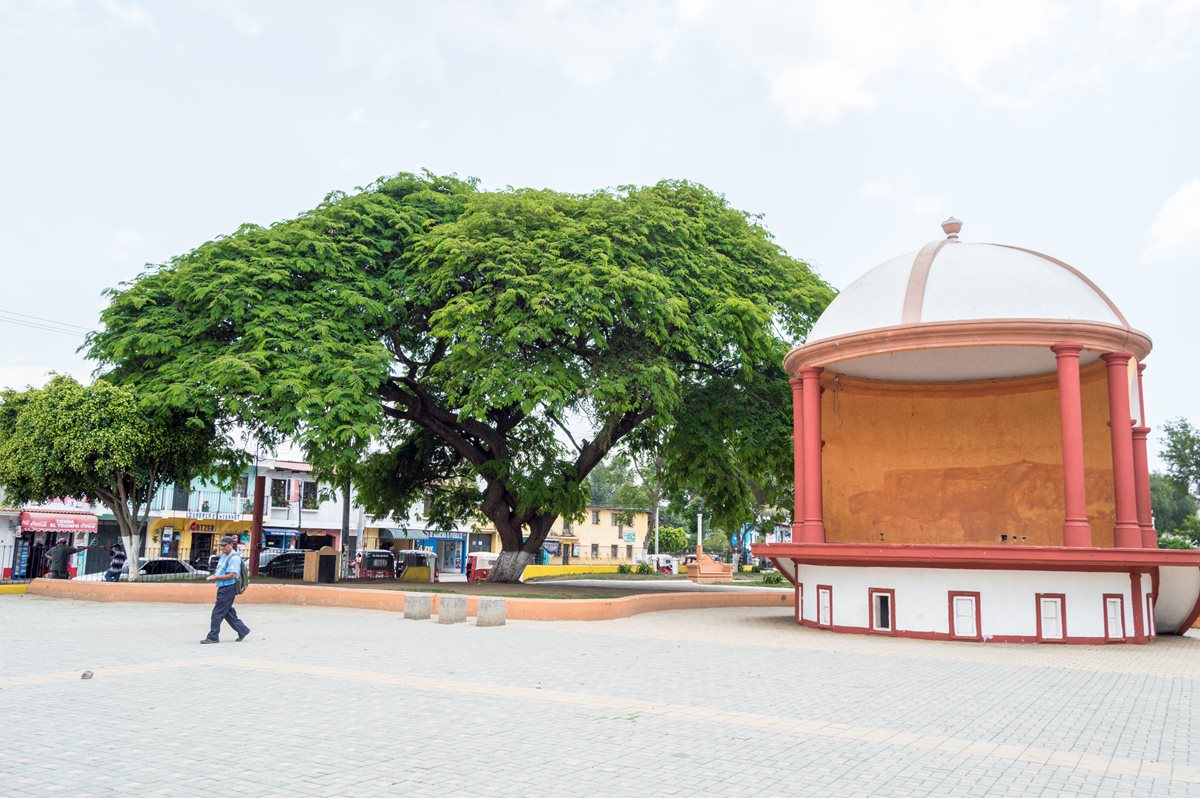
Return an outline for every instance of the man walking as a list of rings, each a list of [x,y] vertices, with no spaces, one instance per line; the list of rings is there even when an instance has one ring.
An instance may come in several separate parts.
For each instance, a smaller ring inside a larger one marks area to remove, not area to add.
[[[215,605],[212,612],[210,630],[207,637],[200,642],[204,644],[214,644],[219,642],[219,633],[222,622],[226,621],[238,633],[237,642],[243,641],[250,632],[249,628],[240,620],[233,606],[237,593],[237,580],[241,570],[241,558],[236,551],[237,537],[225,536],[220,540],[221,554],[215,572],[205,580],[218,583]]]
[[[45,556],[50,562],[50,578],[59,579],[70,579],[68,567],[70,557],[75,554],[86,549],[86,546],[76,547],[70,546],[67,538],[60,538],[58,543],[47,551]]]

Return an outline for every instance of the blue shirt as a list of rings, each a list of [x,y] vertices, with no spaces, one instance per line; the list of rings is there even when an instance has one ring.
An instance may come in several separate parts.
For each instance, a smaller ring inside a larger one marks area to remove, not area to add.
[[[219,576],[230,574],[232,578],[226,579],[220,579],[216,580],[217,587],[222,587],[236,584],[237,577],[240,573],[242,559],[236,551],[221,555],[215,573]]]

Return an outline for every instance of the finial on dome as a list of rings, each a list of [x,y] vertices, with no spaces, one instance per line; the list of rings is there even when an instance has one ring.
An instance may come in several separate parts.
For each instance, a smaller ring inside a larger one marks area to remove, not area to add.
[[[962,222],[954,217],[950,217],[942,223],[942,229],[947,234],[947,238],[951,240],[957,240],[962,227]]]

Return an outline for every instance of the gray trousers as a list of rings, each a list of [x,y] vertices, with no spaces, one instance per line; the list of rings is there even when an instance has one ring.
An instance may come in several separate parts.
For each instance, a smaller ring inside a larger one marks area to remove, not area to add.
[[[233,605],[237,595],[236,583],[218,587],[216,599],[211,618],[210,632],[207,637],[212,640],[218,640],[222,621],[226,621],[240,636],[248,634],[250,630],[239,618]]]

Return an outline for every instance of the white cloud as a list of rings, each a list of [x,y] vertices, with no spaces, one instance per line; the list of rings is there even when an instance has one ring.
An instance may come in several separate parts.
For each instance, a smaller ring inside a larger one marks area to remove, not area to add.
[[[140,28],[152,33],[157,33],[157,26],[149,13],[135,4],[118,2],[118,0],[104,0],[102,7],[107,14],[126,25]]]
[[[111,234],[106,248],[106,254],[111,261],[123,263],[136,260],[141,252],[145,251],[147,243],[146,238],[136,231],[128,229],[118,229]]]
[[[895,186],[890,182],[886,180],[878,180],[869,182],[862,187],[860,193],[862,197],[875,199],[886,197],[894,190]]]
[[[1159,261],[1171,261],[1188,257],[1195,264],[1200,258],[1200,178],[1194,178],[1177,189],[1161,206],[1149,228],[1141,260],[1144,265]]]

